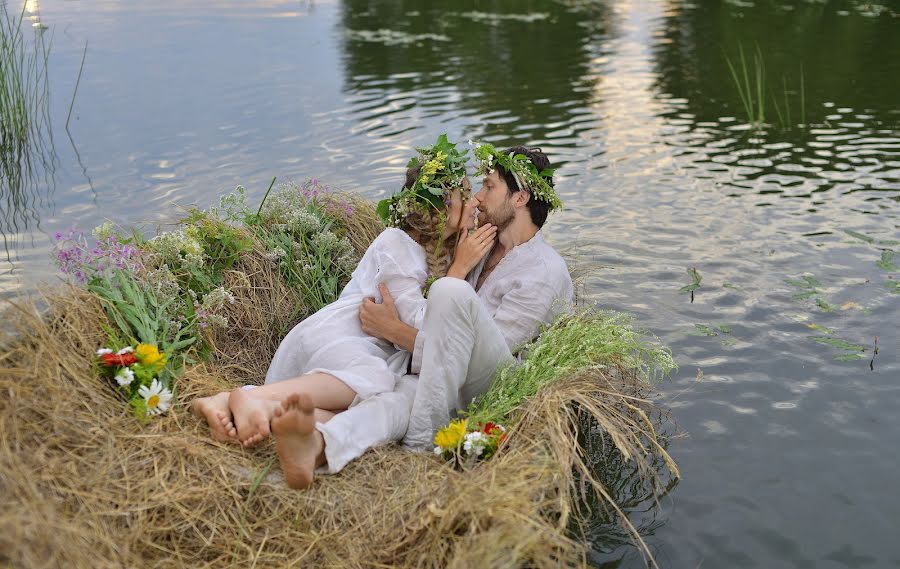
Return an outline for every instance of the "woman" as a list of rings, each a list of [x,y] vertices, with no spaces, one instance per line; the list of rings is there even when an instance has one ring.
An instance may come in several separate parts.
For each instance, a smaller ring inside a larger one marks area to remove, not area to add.
[[[339,299],[297,325],[282,341],[271,363],[263,386],[255,388],[251,386],[195,400],[192,410],[206,419],[218,440],[237,440],[247,447],[270,435],[270,422],[275,411],[290,394],[306,394],[316,410],[316,421],[325,422],[335,413],[346,409],[359,399],[393,389],[396,380],[406,372],[410,355],[391,344],[363,333],[358,317],[359,306],[366,296],[380,299],[379,282],[386,285],[404,322],[415,327],[421,326],[425,304],[423,293],[430,282],[446,274],[452,250],[460,232],[474,227],[474,208],[469,201],[470,190],[465,171],[465,157],[442,134],[433,147],[417,149],[421,156],[410,161],[403,190],[379,204],[378,210],[389,226],[370,245]]]

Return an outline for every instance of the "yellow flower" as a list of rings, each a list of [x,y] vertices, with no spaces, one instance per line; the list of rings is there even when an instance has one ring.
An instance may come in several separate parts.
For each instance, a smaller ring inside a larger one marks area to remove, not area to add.
[[[445,449],[449,449],[456,448],[463,440],[466,434],[467,426],[467,421],[464,419],[458,419],[450,422],[448,426],[438,431],[434,440],[434,444]]]
[[[446,154],[438,153],[437,157],[429,161],[423,166],[422,170],[423,174],[427,176],[431,176],[437,173],[443,166],[443,162],[446,158]]]
[[[165,366],[166,360],[165,354],[161,353],[156,346],[148,344],[139,344],[135,350],[135,354],[141,364],[149,367],[151,366],[155,366],[157,370],[160,370]]]
[[[425,175],[421,176],[420,180],[422,184],[427,184],[430,180],[429,176]]]

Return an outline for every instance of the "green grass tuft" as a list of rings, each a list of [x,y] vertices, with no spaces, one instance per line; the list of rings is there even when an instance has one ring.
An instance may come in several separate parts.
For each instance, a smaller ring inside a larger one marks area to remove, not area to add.
[[[670,351],[647,340],[642,332],[632,327],[633,317],[624,313],[586,310],[562,318],[543,332],[539,340],[526,346],[527,358],[520,364],[501,370],[488,391],[469,406],[467,413],[470,421],[485,423],[489,421],[505,423],[513,411],[543,388],[559,380],[589,369],[614,365],[636,370],[649,381],[660,379],[677,369]]]

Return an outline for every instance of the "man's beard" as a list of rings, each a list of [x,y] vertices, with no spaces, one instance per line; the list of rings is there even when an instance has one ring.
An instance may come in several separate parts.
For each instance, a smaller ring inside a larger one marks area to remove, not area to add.
[[[504,201],[503,204],[494,211],[481,211],[478,219],[479,225],[489,223],[497,227],[499,233],[504,230],[513,222],[515,215],[515,210],[508,201]]]

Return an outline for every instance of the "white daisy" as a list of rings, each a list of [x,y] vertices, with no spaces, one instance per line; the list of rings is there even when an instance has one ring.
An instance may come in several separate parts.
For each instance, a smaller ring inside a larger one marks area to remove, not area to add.
[[[127,353],[130,353],[134,351],[133,347],[129,346],[117,351],[115,355],[123,355]]]
[[[438,446],[437,445],[434,449],[434,453],[439,456],[444,452],[442,447]]]
[[[142,386],[139,389],[139,393],[145,400],[147,407],[147,415],[159,415],[167,411],[173,396],[171,391],[163,386],[158,379],[153,379],[150,387]]]
[[[129,386],[134,379],[134,374],[132,370],[128,368],[124,368],[116,374],[115,379],[120,386]]]
[[[100,356],[113,353],[113,350],[106,348],[101,348],[96,351],[96,356]]]

